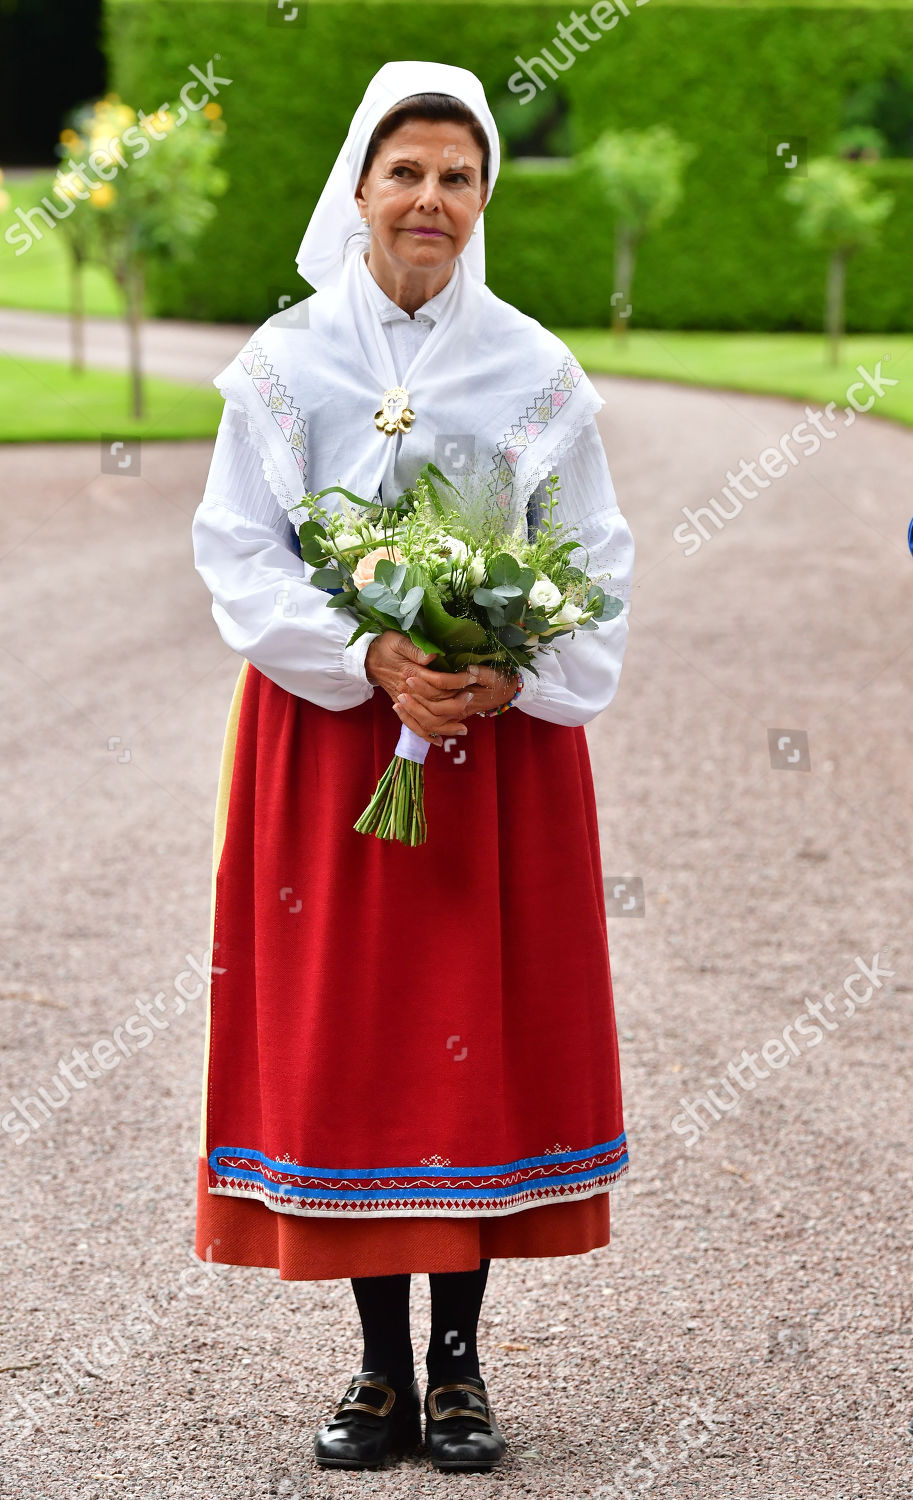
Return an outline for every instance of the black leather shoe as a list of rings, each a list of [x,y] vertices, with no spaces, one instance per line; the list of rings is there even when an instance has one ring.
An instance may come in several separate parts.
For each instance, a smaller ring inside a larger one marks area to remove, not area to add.
[[[444,1384],[426,1392],[424,1404],[425,1418],[425,1442],[434,1467],[439,1470],[489,1470],[497,1464],[506,1450],[507,1445],[497,1426],[484,1381],[481,1377],[467,1376],[462,1380]]]
[[[422,1446],[421,1407],[417,1379],[406,1389],[397,1391],[390,1385],[386,1373],[363,1370],[353,1376],[333,1416],[317,1430],[314,1442],[315,1456],[319,1465],[349,1469],[381,1468],[387,1459],[413,1452]]]

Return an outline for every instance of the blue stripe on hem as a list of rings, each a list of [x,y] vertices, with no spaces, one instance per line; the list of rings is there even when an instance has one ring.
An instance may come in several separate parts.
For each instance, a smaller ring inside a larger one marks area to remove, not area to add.
[[[363,1191],[327,1188],[313,1183],[301,1185],[273,1182],[256,1170],[237,1168],[227,1169],[219,1165],[219,1157],[227,1155],[240,1155],[259,1160],[281,1172],[301,1172],[305,1170],[287,1162],[274,1162],[262,1153],[254,1151],[230,1151],[216,1149],[210,1155],[209,1164],[216,1173],[238,1182],[253,1182],[279,1197],[321,1197],[333,1202],[352,1203],[403,1201],[410,1202],[441,1194],[458,1201],[475,1198],[506,1200],[540,1186],[550,1187],[585,1183],[604,1175],[618,1176],[629,1163],[627,1150],[612,1164],[605,1163],[578,1172],[492,1187],[408,1187]],[[430,1174],[457,1176],[487,1175],[494,1171],[508,1172],[520,1166],[554,1164],[559,1160],[576,1159],[613,1149],[626,1142],[623,1134],[615,1140],[586,1152],[565,1152],[547,1156],[527,1158],[501,1167],[485,1168],[423,1167],[415,1171],[368,1169],[334,1172],[327,1169],[308,1169],[307,1176],[330,1177],[424,1176]]]

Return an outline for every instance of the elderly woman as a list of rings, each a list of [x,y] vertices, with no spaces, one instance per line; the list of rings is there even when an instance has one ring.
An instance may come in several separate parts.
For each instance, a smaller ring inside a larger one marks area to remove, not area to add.
[[[626,641],[634,544],[617,504],[594,416],[603,402],[564,344],[485,287],[482,217],[500,168],[498,133],[477,77],[441,63],[395,62],[373,78],[307,229],[297,262],[315,294],[265,323],[216,382],[226,399],[204,497],[192,525],[196,565],[213,596],[213,616],[225,642],[244,658],[228,717],[216,808],[210,985],[198,1189],[197,1254],[223,1263],[275,1267],[283,1280],[350,1278],[364,1336],[362,1364],[314,1440],[318,1464],[363,1469],[422,1446],[421,1408],[409,1324],[410,1274],[428,1273],[432,1302],[423,1434],[436,1469],[491,1469],[506,1451],[479,1366],[476,1330],[491,1259],[577,1255],[609,1243],[609,1190],[627,1165],[595,800],[584,726],[614,699]],[[311,584],[287,513],[305,494],[338,484],[368,498],[401,494],[428,461],[457,457],[485,475],[506,518],[535,528],[544,480],[558,473],[562,520],[578,528],[581,561],[626,600],[623,612],[591,633],[576,633],[509,681],[485,666],[449,676],[399,631],[347,642],[354,623]],[[406,724],[431,745],[425,773],[428,841],[414,848],[353,830]],[[407,403],[416,416],[387,433],[374,417]]]

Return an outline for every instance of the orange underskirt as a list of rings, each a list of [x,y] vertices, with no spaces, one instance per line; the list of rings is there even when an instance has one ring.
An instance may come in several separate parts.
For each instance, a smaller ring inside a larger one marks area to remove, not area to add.
[[[464,1218],[428,1217],[380,1218],[371,1221],[299,1216],[277,1212],[252,1199],[209,1193],[205,1159],[198,1158],[196,1254],[217,1263],[274,1268],[282,1280],[316,1280],[405,1273],[450,1272],[477,1269],[481,1259],[560,1256],[584,1253],[610,1243],[609,1192],[540,1205],[503,1216]]]

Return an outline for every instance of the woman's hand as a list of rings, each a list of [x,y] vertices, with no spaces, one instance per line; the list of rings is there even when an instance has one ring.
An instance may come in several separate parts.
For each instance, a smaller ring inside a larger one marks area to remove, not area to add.
[[[472,665],[465,673],[432,672],[423,664],[434,660],[433,655],[424,652],[400,631],[388,630],[373,639],[366,652],[365,667],[369,682],[386,690],[401,721],[421,737],[438,744],[444,737],[468,733],[462,721],[467,714],[475,711],[474,702],[477,681],[488,669]]]
[[[498,707],[511,700],[516,691],[519,679],[516,674],[507,679],[502,673],[478,663],[468,669],[478,674],[472,685],[471,702],[460,712],[463,718]],[[455,680],[450,674],[438,673],[422,668],[407,672],[405,679],[405,710],[418,717],[424,711],[432,711],[435,704],[433,683],[443,684]],[[464,673],[456,680],[462,681]]]

